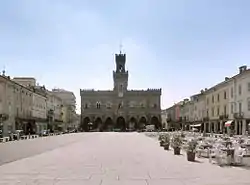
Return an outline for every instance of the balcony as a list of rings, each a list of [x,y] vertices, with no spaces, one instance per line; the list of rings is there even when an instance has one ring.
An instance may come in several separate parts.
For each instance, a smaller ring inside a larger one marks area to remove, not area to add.
[[[234,118],[237,119],[242,119],[244,117],[244,113],[242,112],[238,112],[240,113],[234,113]]]
[[[225,115],[221,115],[220,114],[219,119],[222,120],[228,119],[229,116],[226,114]]]
[[[209,121],[209,117],[205,117],[204,116],[203,121]]]
[[[0,114],[0,122],[6,121],[9,117],[9,115],[5,114]]]

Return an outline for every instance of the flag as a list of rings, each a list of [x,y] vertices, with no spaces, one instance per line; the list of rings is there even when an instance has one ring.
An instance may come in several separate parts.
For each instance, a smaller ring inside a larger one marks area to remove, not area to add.
[[[117,114],[119,110],[122,106],[122,103],[119,103],[118,105],[117,112]]]

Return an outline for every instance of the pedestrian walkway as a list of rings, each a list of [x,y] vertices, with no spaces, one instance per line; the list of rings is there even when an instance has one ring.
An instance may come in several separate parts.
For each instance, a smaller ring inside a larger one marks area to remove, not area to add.
[[[143,185],[237,185],[250,185],[250,171],[240,168],[222,168],[211,164],[206,160],[202,160],[198,162],[191,163],[186,160],[185,156],[174,156],[172,151],[164,151],[159,145],[158,141],[152,138],[147,137],[143,134],[135,133],[82,133],[88,135],[78,142],[50,151],[31,157],[20,160],[0,166],[0,184],[37,184],[45,185],[49,184],[64,185]]]

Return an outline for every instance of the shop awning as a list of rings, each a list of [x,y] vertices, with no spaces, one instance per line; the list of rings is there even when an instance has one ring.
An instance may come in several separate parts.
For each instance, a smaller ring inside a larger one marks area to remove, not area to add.
[[[226,127],[229,127],[233,121],[234,120],[228,120],[230,121],[226,121],[225,124]]]
[[[200,127],[202,125],[200,124],[196,124],[194,125],[190,125],[190,127]]]

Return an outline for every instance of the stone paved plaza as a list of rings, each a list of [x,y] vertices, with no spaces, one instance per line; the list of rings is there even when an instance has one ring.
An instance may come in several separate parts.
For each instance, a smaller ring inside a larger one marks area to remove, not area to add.
[[[250,171],[245,169],[233,167],[229,168],[222,168],[218,166],[210,164],[207,159],[198,159],[199,161],[192,163],[187,161],[185,156],[174,156],[172,151],[165,151],[160,147],[156,139],[150,138],[141,133],[82,133],[65,136],[55,136],[50,138],[50,143],[55,142],[47,148],[42,146],[44,152],[40,154],[34,152],[27,158],[28,154],[22,155],[22,159],[4,164],[0,166],[0,184],[35,184],[48,185],[46,184],[67,185],[122,185],[218,185],[250,185]],[[24,153],[23,150],[29,151],[33,147],[37,147],[42,141],[38,139],[33,144],[37,142],[36,146],[29,144],[21,144],[17,142],[11,145],[21,145],[23,148],[6,147],[12,143],[6,143],[4,147],[0,145],[0,157],[3,158],[3,147],[6,151],[11,150],[16,153]],[[58,138],[66,144],[63,145],[59,142]],[[51,150],[53,145],[55,149]],[[55,143],[59,143],[57,147]]]

